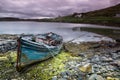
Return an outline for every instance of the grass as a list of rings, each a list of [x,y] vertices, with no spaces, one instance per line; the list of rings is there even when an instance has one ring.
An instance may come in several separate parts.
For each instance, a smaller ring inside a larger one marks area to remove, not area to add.
[[[50,21],[57,22],[63,22],[76,23],[80,23],[93,24],[103,25],[114,26],[120,27],[119,21],[120,23],[120,18],[114,17],[105,17],[101,16],[97,17],[91,17],[79,18],[71,16],[64,16],[66,17],[61,17],[54,19],[53,19]]]

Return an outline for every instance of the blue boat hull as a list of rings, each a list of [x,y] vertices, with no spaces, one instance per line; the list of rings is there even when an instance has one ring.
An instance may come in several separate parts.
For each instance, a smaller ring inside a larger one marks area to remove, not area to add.
[[[28,62],[32,62],[40,60],[43,60],[47,58],[52,57],[57,54],[58,54],[62,46],[62,44],[58,46],[53,47],[49,47],[48,49],[47,45],[45,48],[45,46],[32,43],[32,44],[26,41],[22,41],[21,44],[22,44],[21,47],[21,58],[20,62],[27,64]]]

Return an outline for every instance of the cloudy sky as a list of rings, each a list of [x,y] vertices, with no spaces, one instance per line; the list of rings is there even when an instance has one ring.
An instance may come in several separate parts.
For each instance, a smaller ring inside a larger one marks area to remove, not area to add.
[[[63,16],[64,15],[72,14],[74,12],[85,12],[89,11],[103,8],[107,7],[120,3],[120,0],[0,0],[0,17],[11,17],[28,18],[36,18],[53,17],[57,17],[59,15]]]

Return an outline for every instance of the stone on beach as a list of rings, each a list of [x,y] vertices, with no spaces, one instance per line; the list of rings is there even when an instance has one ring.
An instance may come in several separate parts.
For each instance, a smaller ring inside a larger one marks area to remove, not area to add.
[[[0,61],[7,60],[9,59],[6,57],[0,57]]]
[[[119,78],[107,77],[107,80],[120,80]]]
[[[106,80],[101,76],[96,74],[92,74],[89,78],[88,80]]]
[[[92,72],[92,65],[89,63],[88,63],[84,65],[79,68],[82,72]]]

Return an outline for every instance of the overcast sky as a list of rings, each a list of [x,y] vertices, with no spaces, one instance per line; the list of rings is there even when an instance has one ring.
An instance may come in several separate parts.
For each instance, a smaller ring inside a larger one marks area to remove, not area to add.
[[[12,17],[29,18],[35,18],[52,17],[57,17],[59,15],[63,16],[64,15],[72,14],[74,12],[85,12],[89,11],[103,8],[107,7],[120,3],[120,0],[0,0],[0,17]]]

